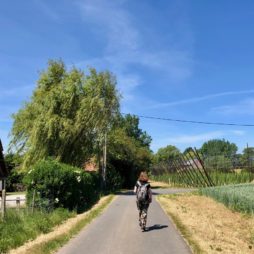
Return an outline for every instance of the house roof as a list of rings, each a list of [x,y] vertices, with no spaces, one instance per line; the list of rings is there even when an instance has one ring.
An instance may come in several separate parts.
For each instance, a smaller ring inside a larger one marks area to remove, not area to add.
[[[3,153],[3,149],[2,144],[0,139],[0,179],[5,178],[7,177],[8,173],[7,169],[5,165]]]

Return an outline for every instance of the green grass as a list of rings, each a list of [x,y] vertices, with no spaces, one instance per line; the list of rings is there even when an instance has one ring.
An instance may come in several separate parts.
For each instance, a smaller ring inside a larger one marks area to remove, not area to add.
[[[0,253],[5,253],[9,250],[17,247],[23,245],[26,241],[34,238],[41,233],[46,233],[50,231],[53,227],[61,223],[68,218],[72,217],[76,214],[63,209],[57,209],[50,213],[43,213],[39,211],[35,211],[33,214],[26,209],[21,209],[18,211],[15,209],[7,209],[5,220],[0,222]]]
[[[79,222],[75,225],[73,227],[70,231],[66,232],[65,231],[62,235],[58,236],[51,240],[40,244],[38,244],[33,247],[29,250],[28,249],[27,254],[35,254],[33,253],[40,254],[48,254],[53,253],[58,249],[64,245],[66,243],[75,235],[101,213],[103,212],[103,211],[109,204],[113,199],[115,195],[109,195],[105,201],[99,206],[94,209],[91,210],[86,217],[85,217]]]
[[[254,180],[254,173],[243,171],[239,173],[235,172],[229,172],[227,173],[219,171],[214,171],[209,173],[210,176],[213,182],[216,186],[222,185],[235,184],[245,183],[249,183]],[[152,178],[150,179],[157,181],[164,182],[173,186],[186,186],[201,187],[200,183],[195,174],[195,179],[190,180],[190,179],[187,175],[183,175],[186,177],[183,177],[177,173],[167,173],[160,175],[156,176],[152,176]]]
[[[240,184],[236,185],[230,185],[226,186],[214,187],[200,189],[200,193],[201,195],[205,195],[211,197],[220,202],[224,204],[228,207],[234,210],[250,214],[254,214],[254,184]]]

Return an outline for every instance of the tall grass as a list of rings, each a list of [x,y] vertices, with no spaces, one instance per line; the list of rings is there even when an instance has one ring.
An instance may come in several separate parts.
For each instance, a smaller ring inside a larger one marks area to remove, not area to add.
[[[59,208],[50,213],[47,213],[39,211],[34,211],[34,213],[26,209],[22,209],[18,211],[15,209],[8,209],[4,221],[0,221],[0,253],[7,253],[9,249],[15,248],[24,244],[28,240],[33,239],[41,233],[47,233],[55,226],[62,223],[66,219],[75,215],[74,211],[73,213],[65,209]]]
[[[205,195],[213,198],[218,201],[235,210],[246,213],[250,213],[253,214],[254,212],[254,184],[240,184],[236,185],[230,185],[226,186],[212,187],[200,189],[200,193],[201,195]]]
[[[229,172],[227,173],[219,171],[212,171],[214,172],[209,172],[209,175],[213,182],[216,186],[222,185],[235,184],[245,183],[249,183],[254,180],[254,175],[253,173],[244,171],[240,172]],[[200,185],[201,176],[199,174],[199,181],[197,178],[197,173],[193,173],[191,179],[188,175],[184,174],[184,176],[177,173],[166,173],[164,174],[150,177],[154,180],[164,182],[172,185],[173,186],[187,186],[200,187],[203,185]]]

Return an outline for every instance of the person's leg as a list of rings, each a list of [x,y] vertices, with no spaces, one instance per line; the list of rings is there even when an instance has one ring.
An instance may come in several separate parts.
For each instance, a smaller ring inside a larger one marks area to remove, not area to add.
[[[146,226],[147,220],[147,216],[149,204],[145,204],[143,207],[143,212],[144,216],[143,214],[144,218],[144,226]]]

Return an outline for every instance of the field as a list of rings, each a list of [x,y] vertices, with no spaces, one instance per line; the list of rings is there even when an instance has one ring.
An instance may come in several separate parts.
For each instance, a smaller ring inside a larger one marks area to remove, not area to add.
[[[218,171],[216,171],[209,173],[209,174],[213,182],[216,186],[223,185],[232,184],[249,183],[253,181],[254,179],[254,173],[246,172],[247,171],[237,172],[231,172],[227,173]],[[166,173],[164,174],[155,176],[151,176],[153,180],[156,181],[164,182],[173,186],[187,186],[187,181],[188,179],[182,177],[177,173]],[[193,187],[200,187],[198,186],[198,182],[197,178],[194,182]]]
[[[220,202],[233,209],[238,211],[247,213],[254,214],[254,184],[240,184],[238,185],[230,185],[226,186],[214,187],[200,189],[200,194],[208,196]]]
[[[254,254],[254,217],[250,215],[245,215],[241,213],[230,210],[221,203],[217,202],[209,197],[187,193],[189,194],[169,195],[158,196],[157,198],[161,204],[166,213],[170,216],[181,233],[191,246],[194,254],[202,254],[200,253],[213,254],[220,253],[237,254],[241,253],[248,254]]]

